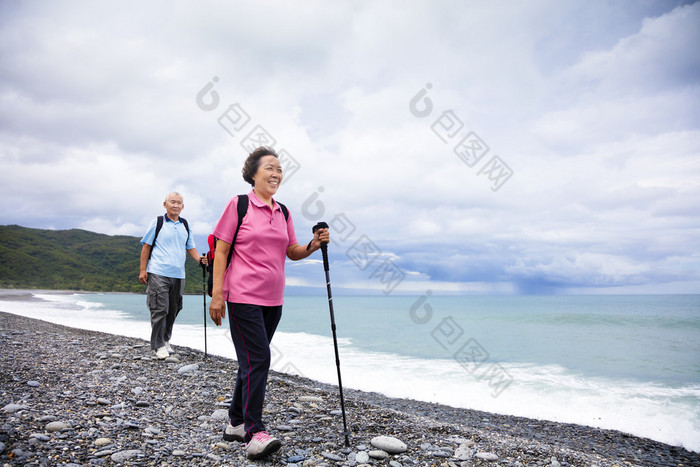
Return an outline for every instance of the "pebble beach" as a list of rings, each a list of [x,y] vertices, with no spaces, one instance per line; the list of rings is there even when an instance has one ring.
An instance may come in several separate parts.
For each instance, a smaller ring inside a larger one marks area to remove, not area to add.
[[[264,417],[269,433],[282,441],[282,448],[267,459],[254,462],[246,459],[244,444],[222,440],[237,365],[235,360],[209,355],[189,348],[174,346],[174,354],[166,360],[156,360],[146,340],[77,329],[0,312],[0,465],[122,465],[217,466],[222,465],[319,466],[476,466],[480,465],[537,466],[700,466],[700,453],[609,430],[487,413],[404,399],[393,399],[378,394],[344,389],[348,434],[346,443],[338,388],[297,376],[270,371]]]

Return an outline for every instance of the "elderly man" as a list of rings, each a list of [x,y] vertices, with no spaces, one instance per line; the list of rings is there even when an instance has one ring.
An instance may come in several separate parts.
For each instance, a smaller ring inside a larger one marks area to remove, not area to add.
[[[166,359],[172,351],[169,343],[175,319],[182,308],[182,298],[185,282],[185,263],[187,254],[202,265],[207,263],[206,257],[201,257],[197,251],[187,221],[179,216],[184,207],[183,198],[178,192],[168,194],[163,204],[167,213],[152,221],[141,241],[142,249],[140,257],[140,266],[139,281],[147,285],[147,303],[151,316],[151,348],[159,359]]]

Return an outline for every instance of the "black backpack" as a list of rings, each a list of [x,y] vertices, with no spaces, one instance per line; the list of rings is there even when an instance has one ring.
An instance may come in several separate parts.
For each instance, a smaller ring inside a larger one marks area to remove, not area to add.
[[[228,254],[226,266],[230,264],[237,236],[242,223],[243,219],[247,213],[249,202],[247,193],[246,194],[238,195],[237,212],[238,217],[237,226],[232,240],[231,247]],[[211,297],[212,295],[213,283],[213,268],[215,256],[216,243],[217,239],[212,233],[208,237],[209,250],[207,254],[208,265],[207,268],[208,273],[207,290],[207,294]],[[286,221],[288,221],[289,216],[289,212],[285,205],[278,202],[283,212]]]

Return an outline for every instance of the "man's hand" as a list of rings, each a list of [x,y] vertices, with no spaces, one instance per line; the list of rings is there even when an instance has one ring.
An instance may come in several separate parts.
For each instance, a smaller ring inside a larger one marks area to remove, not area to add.
[[[139,282],[143,284],[147,284],[148,274],[146,271],[140,271],[139,278]]]

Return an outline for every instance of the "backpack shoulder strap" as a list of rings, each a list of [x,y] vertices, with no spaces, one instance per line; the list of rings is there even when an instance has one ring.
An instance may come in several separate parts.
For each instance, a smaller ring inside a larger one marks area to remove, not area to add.
[[[287,208],[284,204],[278,202],[283,212],[285,219],[285,221],[288,221],[289,217],[289,212]]]
[[[160,231],[162,228],[164,221],[164,220],[163,216],[159,216],[156,221],[156,226],[154,238],[151,246],[151,250],[149,253],[149,261],[156,243],[156,240]]]
[[[156,222],[156,226],[154,238],[152,246],[155,246],[155,243],[159,233],[162,228],[164,221],[164,220],[163,216],[159,216]]]
[[[179,217],[179,219],[184,225],[188,234],[185,244],[186,246],[190,238],[190,231],[188,223],[186,219],[181,217]]]
[[[238,217],[238,223],[236,233],[240,227],[243,218],[246,214],[248,209],[249,202],[248,201],[248,194],[238,195],[237,209]]]
[[[236,230],[233,237],[227,260],[227,268],[230,263],[233,252],[235,242],[242,223],[243,219],[247,213],[249,202],[247,194],[238,195],[237,208],[237,213],[238,217]]]

